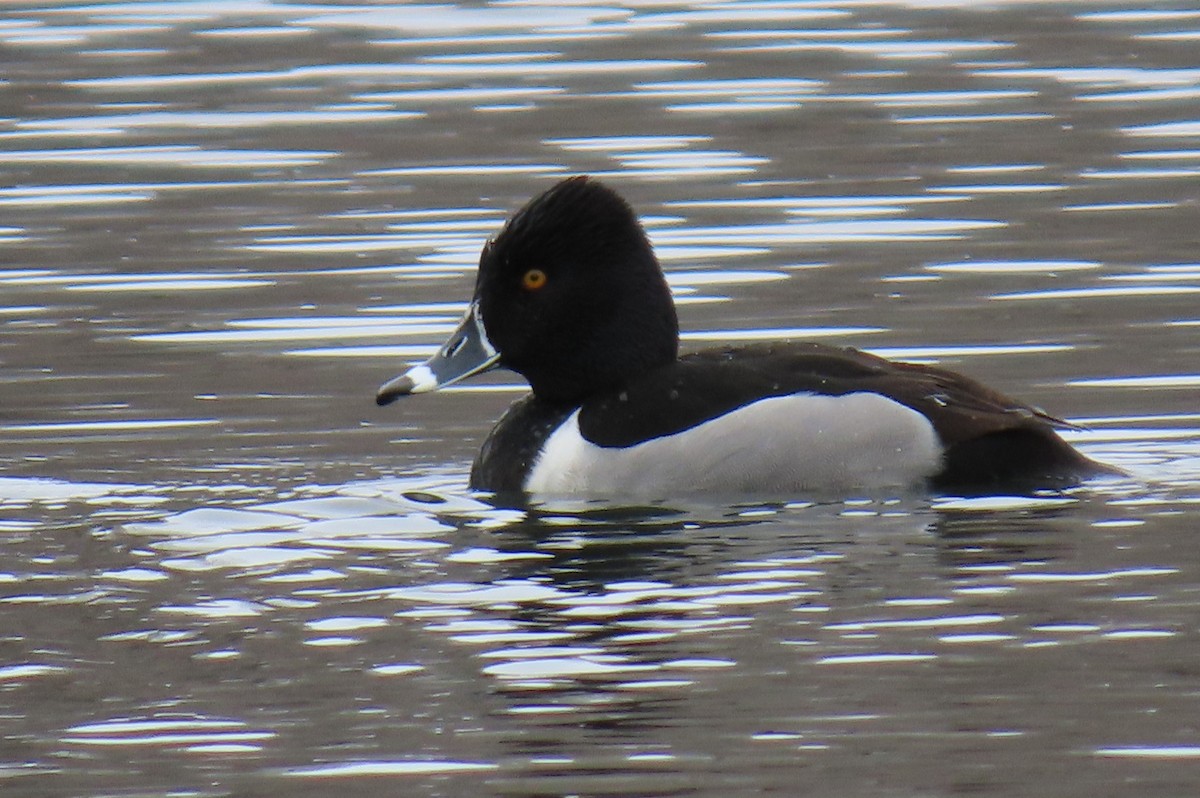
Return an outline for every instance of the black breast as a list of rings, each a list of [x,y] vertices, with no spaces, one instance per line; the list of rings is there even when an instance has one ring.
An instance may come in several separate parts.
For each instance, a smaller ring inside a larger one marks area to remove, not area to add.
[[[470,477],[470,488],[504,493],[521,491],[543,445],[550,435],[575,408],[569,405],[552,404],[536,398],[532,393],[512,404],[497,423],[485,441],[473,464]]]

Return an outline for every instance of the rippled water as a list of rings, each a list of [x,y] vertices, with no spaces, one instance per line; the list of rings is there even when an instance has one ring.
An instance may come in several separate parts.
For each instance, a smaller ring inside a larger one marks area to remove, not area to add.
[[[1195,222],[1200,159],[1200,13],[1185,3],[757,3],[391,5],[234,2],[6,3],[0,14],[0,245],[0,547],[0,790],[6,795],[465,795],[1192,795],[1200,785],[1200,546],[1200,281]],[[1066,494],[1029,497],[795,497],[772,504],[500,507],[464,489],[470,461],[488,427],[523,387],[506,373],[381,410],[372,401],[378,383],[433,351],[465,307],[480,245],[514,208],[564,174],[603,175],[640,209],[680,306],[685,346],[789,337],[844,342],[892,357],[948,364],[1088,427],[1070,436],[1082,449],[1131,473]]]

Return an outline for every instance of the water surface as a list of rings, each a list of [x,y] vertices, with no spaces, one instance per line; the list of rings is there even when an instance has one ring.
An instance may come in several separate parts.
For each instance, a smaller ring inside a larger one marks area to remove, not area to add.
[[[614,795],[1189,795],[1200,783],[1197,521],[1200,517],[1200,273],[1193,230],[1200,163],[1200,15],[1184,4],[703,3],[646,5],[239,3],[8,3],[0,17],[0,245],[0,547],[0,789],[12,796],[173,795]],[[373,405],[375,386],[436,348],[466,305],[480,246],[514,208],[564,175],[599,174],[638,207],[678,300],[685,347],[784,338],[825,340],[961,370],[1087,427],[1072,442],[1131,474],[1066,493],[1024,497],[800,496],[741,503],[503,507],[465,489],[470,462],[489,426],[524,387],[506,373],[381,410]]]

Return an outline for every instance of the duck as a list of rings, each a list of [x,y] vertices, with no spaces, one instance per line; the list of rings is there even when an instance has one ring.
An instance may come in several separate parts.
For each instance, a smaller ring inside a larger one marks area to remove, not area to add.
[[[711,348],[680,355],[679,326],[671,291],[635,210],[612,188],[591,176],[566,177],[522,206],[482,248],[473,296],[460,323],[434,356],[381,385],[376,396],[378,406],[445,387],[495,368],[509,369],[527,380],[531,391],[511,405],[487,436],[470,470],[469,488],[498,494],[629,499],[773,494],[779,496],[897,490],[968,491],[979,494],[1016,487],[1062,489],[1113,470],[1073,449],[1058,433],[1075,426],[955,372],[928,365],[888,360],[853,348],[798,341],[777,341]]]

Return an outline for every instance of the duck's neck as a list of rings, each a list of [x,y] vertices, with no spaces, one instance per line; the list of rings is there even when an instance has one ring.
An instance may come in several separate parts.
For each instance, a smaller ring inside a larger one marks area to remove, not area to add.
[[[619,388],[654,370],[670,364],[678,358],[679,340],[678,321],[670,291],[660,271],[655,267],[639,285],[626,285],[615,295],[600,297],[581,313],[590,318],[576,319],[572,331],[564,330],[561,335],[551,335],[545,345],[557,350],[543,362],[553,363],[555,367],[542,369],[533,366],[523,371],[537,398],[557,404],[578,404],[587,397]]]

